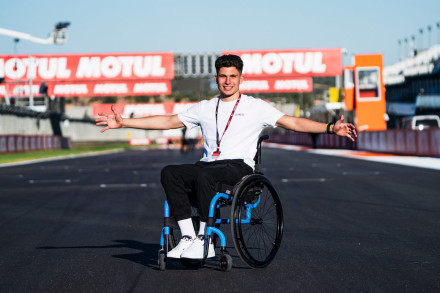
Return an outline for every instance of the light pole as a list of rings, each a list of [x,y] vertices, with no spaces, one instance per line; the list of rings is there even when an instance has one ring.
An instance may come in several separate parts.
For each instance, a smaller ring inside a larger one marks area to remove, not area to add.
[[[0,28],[0,34],[12,37],[21,40],[25,40],[36,43],[43,44],[63,44],[67,42],[67,27],[70,26],[70,22],[58,22],[48,38],[45,39],[32,36],[29,34],[16,31],[3,28]]]
[[[411,56],[414,56],[416,53],[415,37],[415,35],[412,35],[411,38],[411,44],[410,44],[412,49]]]
[[[408,57],[408,38],[404,38],[405,47],[404,50],[404,56],[405,54],[404,58]]]
[[[70,25],[70,22],[57,22],[55,26],[49,37],[45,39],[32,36],[29,34],[3,28],[0,28],[0,34],[3,35],[9,36],[14,38],[14,55],[18,54],[17,53],[17,45],[20,40],[25,40],[36,43],[43,44],[63,44],[67,42],[67,29]],[[28,84],[30,92],[29,93],[29,106],[32,107],[34,106],[34,96],[32,90],[32,79],[31,72],[34,70],[28,70]],[[29,57],[29,67],[35,66],[35,58]],[[5,100],[8,105],[10,105],[9,95],[6,91]],[[0,79],[4,81],[4,76],[0,76]]]
[[[432,26],[430,25],[427,26],[428,36],[428,48],[432,47],[431,46],[431,32]]]
[[[421,28],[419,29],[420,37],[420,50],[424,49],[423,48],[423,28]]]
[[[437,22],[436,25],[438,34],[437,35],[437,43],[440,44],[440,22]]]

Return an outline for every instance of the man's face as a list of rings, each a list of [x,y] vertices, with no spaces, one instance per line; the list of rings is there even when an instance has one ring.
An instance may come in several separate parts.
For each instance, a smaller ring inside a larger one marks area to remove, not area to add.
[[[239,91],[239,87],[242,82],[242,76],[239,72],[236,67],[221,67],[218,73],[215,77],[218,88],[223,98],[231,97]]]

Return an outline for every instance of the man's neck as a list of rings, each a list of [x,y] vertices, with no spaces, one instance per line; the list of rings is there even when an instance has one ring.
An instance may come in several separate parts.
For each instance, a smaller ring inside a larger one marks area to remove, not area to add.
[[[229,102],[237,100],[240,95],[240,92],[236,92],[235,94],[231,96],[226,96],[228,97],[220,95],[219,97],[221,100],[221,101],[225,102]]]

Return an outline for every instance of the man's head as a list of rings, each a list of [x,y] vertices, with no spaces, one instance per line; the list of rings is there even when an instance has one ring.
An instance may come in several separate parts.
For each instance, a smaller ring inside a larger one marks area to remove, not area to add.
[[[225,67],[234,67],[238,70],[240,74],[242,74],[243,68],[243,62],[241,58],[239,56],[230,54],[232,55],[223,55],[218,58],[215,63],[216,71],[218,75],[220,68]]]
[[[240,57],[235,55],[223,55],[216,60],[215,64],[217,73],[215,77],[215,80],[218,86],[220,92],[220,96],[224,101],[233,100],[238,98],[239,92],[239,87],[242,82],[242,77],[243,63]]]

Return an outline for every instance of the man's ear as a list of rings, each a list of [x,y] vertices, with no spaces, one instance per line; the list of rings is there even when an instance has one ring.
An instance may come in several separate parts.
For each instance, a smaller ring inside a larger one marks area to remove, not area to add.
[[[244,75],[240,74],[240,84],[244,83],[243,82],[243,76]]]
[[[218,84],[218,80],[217,77],[219,76],[215,75],[214,74],[215,83]]]

